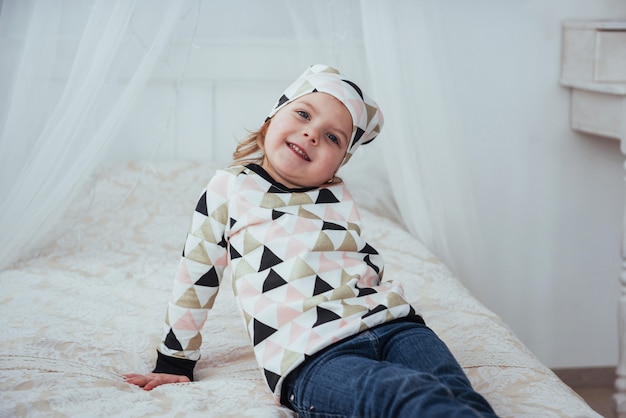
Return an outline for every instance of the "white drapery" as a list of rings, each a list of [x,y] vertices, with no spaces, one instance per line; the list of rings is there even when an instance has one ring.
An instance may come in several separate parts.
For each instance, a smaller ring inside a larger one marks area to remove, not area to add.
[[[0,141],[0,267],[6,266],[37,246],[39,240],[49,232],[82,180],[91,174],[136,95],[145,83],[180,17],[183,1],[129,1],[125,0],[69,1],[21,1],[3,1],[0,22],[2,45],[2,76],[0,81],[2,120]]]
[[[199,13],[202,7],[219,11],[217,2],[183,0],[158,2],[95,0],[91,2],[4,1],[0,22],[0,38],[3,43],[0,110],[2,114],[0,144],[0,269],[35,248],[79,185],[97,166],[105,149],[141,87],[151,75],[152,68],[171,37],[188,13]],[[303,66],[318,62],[334,65],[357,79],[366,81],[385,113],[386,121],[382,136],[363,152],[362,163],[354,169],[387,177],[373,187],[385,196],[393,196],[404,224],[472,288],[479,284],[475,261],[479,256],[471,195],[456,139],[453,99],[446,87],[445,48],[438,37],[436,21],[439,11],[435,1],[323,1],[304,4],[278,0],[263,3],[268,16],[253,16],[257,2],[240,0],[234,7],[239,15],[224,18],[261,23],[247,26],[248,30],[268,30],[280,22],[264,22],[277,14],[291,16],[290,31],[301,44],[299,60]],[[243,33],[240,25],[233,37],[254,39],[254,33]],[[380,153],[384,154],[385,165],[380,164]]]

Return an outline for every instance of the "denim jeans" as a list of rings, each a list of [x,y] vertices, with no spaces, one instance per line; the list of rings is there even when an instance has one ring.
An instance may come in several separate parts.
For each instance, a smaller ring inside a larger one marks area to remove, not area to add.
[[[305,364],[288,375],[283,385],[283,403],[298,413],[300,417],[332,418],[347,417],[357,418],[452,417],[497,417],[486,400],[472,388],[462,369],[447,347],[430,328],[422,324],[406,321],[388,323],[363,332],[336,344],[309,359]]]

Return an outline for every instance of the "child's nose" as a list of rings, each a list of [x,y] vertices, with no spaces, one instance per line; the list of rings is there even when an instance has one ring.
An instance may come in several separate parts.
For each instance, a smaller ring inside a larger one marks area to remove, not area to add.
[[[318,134],[315,129],[311,128],[309,128],[304,131],[304,134],[305,138],[315,145],[318,143]]]

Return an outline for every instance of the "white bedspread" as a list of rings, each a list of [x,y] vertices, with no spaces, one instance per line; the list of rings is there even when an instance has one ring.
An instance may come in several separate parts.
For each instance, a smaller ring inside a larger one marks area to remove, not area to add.
[[[142,417],[146,416],[293,417],[292,412],[275,404],[257,367],[228,283],[223,286],[205,328],[201,359],[196,367],[197,382],[163,386],[147,392],[125,383],[120,375],[127,372],[146,373],[153,367],[164,318],[166,304],[195,200],[216,167],[212,165],[179,161],[155,164],[126,164],[102,171],[86,193],[71,209],[61,227],[67,232],[36,256],[0,273],[0,416],[109,416]],[[421,309],[428,324],[446,341],[463,366],[476,389],[485,395],[501,417],[599,417],[570,389],[535,358],[494,313],[485,308],[421,244],[392,221],[362,209],[364,233],[386,260],[385,277],[404,282],[409,300]]]

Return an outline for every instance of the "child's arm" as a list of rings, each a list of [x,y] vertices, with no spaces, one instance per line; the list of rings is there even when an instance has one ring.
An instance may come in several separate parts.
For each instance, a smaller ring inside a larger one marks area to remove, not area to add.
[[[157,349],[158,355],[156,366],[152,373],[144,375],[130,374],[124,375],[127,382],[140,386],[147,390],[166,383],[188,382],[193,380],[193,369],[200,356],[200,346],[202,342],[201,330],[217,295],[223,272],[227,262],[225,232],[228,218],[226,205],[227,201],[225,193],[228,179],[223,172],[213,178],[199,199],[194,212],[181,259],[178,268],[168,306],[162,342]]]

